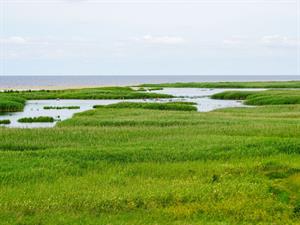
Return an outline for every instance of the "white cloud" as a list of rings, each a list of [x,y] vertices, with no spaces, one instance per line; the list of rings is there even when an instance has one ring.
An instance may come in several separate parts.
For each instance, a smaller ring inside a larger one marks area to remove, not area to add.
[[[11,36],[13,37],[1,38],[0,39],[0,44],[25,44],[27,43],[27,40],[25,38],[17,36]]]
[[[266,36],[259,37],[255,37],[237,36],[233,36],[229,38],[223,40],[223,45],[229,47],[262,47],[262,46],[266,47],[270,47],[274,48],[279,47],[287,48],[298,47],[300,46],[300,39],[295,37],[291,37],[280,35],[264,35]]]
[[[236,46],[241,45],[248,41],[249,38],[246,36],[237,35],[233,36],[229,38],[223,40],[223,44],[225,45],[232,46]]]
[[[295,47],[300,46],[300,39],[288,37],[287,36],[275,35],[269,35],[261,38],[261,44],[272,47]]]
[[[97,43],[92,43],[88,42],[84,39],[79,37],[70,37],[67,39],[63,39],[51,37],[28,37],[14,36],[10,37],[6,37],[0,38],[0,47],[5,46],[0,58],[5,60],[12,59],[34,59],[38,58],[51,59],[60,59],[78,57],[84,58],[89,52],[93,52],[93,49],[97,48]]]
[[[138,38],[134,38],[135,41],[151,44],[158,44],[173,45],[182,44],[186,42],[186,40],[184,38],[175,36],[159,36],[145,35],[145,36]]]

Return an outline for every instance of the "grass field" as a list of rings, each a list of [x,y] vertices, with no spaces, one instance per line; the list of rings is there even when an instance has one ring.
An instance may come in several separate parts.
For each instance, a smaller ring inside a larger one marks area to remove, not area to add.
[[[74,118],[59,123],[57,127],[50,129],[14,129],[0,128],[0,224],[206,224],[299,224],[300,214],[300,105],[288,105],[286,106],[266,106],[254,108],[227,109],[206,113],[142,109],[104,107],[78,114]]]
[[[272,105],[293,104],[300,104],[300,90],[270,90],[266,91],[253,92],[249,91],[229,91],[213,95],[212,98],[217,99],[245,100],[245,103],[249,105]]]
[[[200,82],[180,83],[173,83],[151,84],[145,84],[139,86],[141,87],[161,88],[165,87],[190,88],[300,88],[300,81],[277,81],[279,82],[273,81],[266,81],[262,82],[204,82],[198,83]]]
[[[0,128],[0,224],[12,225],[17,224],[70,224],[118,224],[206,225],[298,225],[300,220],[300,104],[286,99],[297,98],[299,91],[284,90],[272,91],[249,93],[245,92],[223,93],[217,98],[232,99],[256,99],[255,104],[265,104],[257,107],[224,109],[205,113],[190,111],[181,111],[188,107],[195,107],[190,103],[167,103],[162,105],[142,103],[122,103],[100,107],[77,114],[71,119],[60,122],[53,128],[28,129]],[[9,97],[34,98],[25,95],[15,93]]]
[[[10,96],[18,97],[20,96],[28,100],[31,99],[58,99],[56,98],[63,99],[132,99],[155,98],[166,98],[173,97],[169,95],[152,93],[136,90],[129,87],[101,87],[97,88],[89,88],[77,89],[55,90],[50,90],[30,91],[32,90],[26,91],[14,91],[6,93],[2,93],[3,95]],[[1,97],[1,92],[0,95]]]

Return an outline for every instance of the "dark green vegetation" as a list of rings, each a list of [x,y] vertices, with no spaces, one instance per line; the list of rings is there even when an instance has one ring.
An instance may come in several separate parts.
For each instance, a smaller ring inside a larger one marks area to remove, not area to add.
[[[271,90],[267,91],[254,92],[248,91],[229,91],[213,95],[212,98],[219,99],[224,99],[241,100],[245,100],[245,103],[249,105],[272,105],[293,104],[300,104],[300,90]]]
[[[46,107],[42,107],[46,110],[57,110],[68,109],[72,110],[70,109],[80,109],[80,106],[44,106]]]
[[[173,83],[153,84],[146,84],[140,86],[142,87],[176,87],[180,88],[184,87],[197,88],[300,88],[300,81],[288,81],[282,82],[278,81],[278,82],[271,81],[269,82],[206,82],[200,83],[196,82],[184,83]]]
[[[173,96],[168,95],[144,92],[135,90],[129,87],[103,87],[99,88],[92,88],[76,89],[58,90],[44,91],[46,90],[36,91],[21,91],[23,92],[18,91],[0,94],[0,99],[2,94],[3,95],[14,97],[17,96],[17,97],[21,96],[27,100],[34,99],[36,100],[41,99],[133,99],[156,98],[168,98]]]
[[[39,117],[31,117],[21,118],[17,121],[19,122],[24,123],[34,123],[49,122],[53,122],[55,121],[53,117],[41,116]]]
[[[286,105],[284,106],[265,106],[254,108],[235,108],[206,113],[179,111],[153,110],[137,108],[120,108],[104,107],[78,114],[74,118],[59,123],[57,127],[50,129],[0,129],[0,220],[2,224],[165,224],[212,224],[232,225],[236,224],[285,225],[299,225],[300,213],[300,105]]]
[[[22,111],[25,105],[25,99],[21,97],[13,96],[9,95],[11,94],[0,93],[0,112],[9,112]]]
[[[197,111],[197,108],[193,105],[195,105],[195,103],[189,102],[179,102],[159,103],[147,103],[129,102],[120,102],[122,103],[113,104],[105,106],[101,105],[95,105],[94,108],[138,108],[156,110],[166,110],[185,111]]]
[[[11,121],[9,120],[0,120],[0,125],[7,125],[11,123]]]

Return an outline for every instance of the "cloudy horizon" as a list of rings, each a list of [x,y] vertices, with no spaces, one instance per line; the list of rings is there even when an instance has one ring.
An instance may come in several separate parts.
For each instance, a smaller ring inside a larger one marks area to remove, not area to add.
[[[259,1],[251,0],[228,0],[224,1],[214,0],[210,1],[204,0],[173,1],[167,0],[116,1],[94,0],[59,0],[49,1],[45,0],[11,1],[0,0],[1,14],[0,53],[0,75],[159,75],[300,75],[300,31],[300,17],[299,0],[263,0]]]

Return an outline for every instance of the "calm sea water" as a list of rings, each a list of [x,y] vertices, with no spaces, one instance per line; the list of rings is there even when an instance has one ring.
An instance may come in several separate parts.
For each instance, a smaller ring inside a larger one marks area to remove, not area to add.
[[[0,88],[20,88],[57,87],[65,87],[88,86],[95,86],[132,85],[136,85],[146,83],[150,83],[193,82],[207,82],[230,81],[275,81],[296,80],[300,80],[300,76],[291,76],[285,75],[287,76],[0,76]]]

